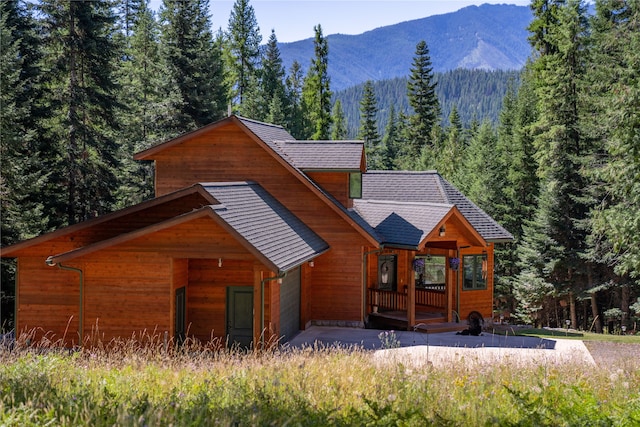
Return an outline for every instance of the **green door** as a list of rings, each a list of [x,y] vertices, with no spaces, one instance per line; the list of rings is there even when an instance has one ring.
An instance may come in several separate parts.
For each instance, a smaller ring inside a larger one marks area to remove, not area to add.
[[[227,287],[227,332],[228,342],[230,346],[238,345],[242,348],[250,348],[253,340],[253,287],[249,286],[245,287]]]

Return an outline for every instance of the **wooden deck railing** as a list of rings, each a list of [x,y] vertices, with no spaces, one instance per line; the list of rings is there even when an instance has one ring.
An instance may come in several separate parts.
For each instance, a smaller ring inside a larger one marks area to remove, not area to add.
[[[385,310],[407,310],[407,293],[375,289],[368,289],[367,301],[370,306],[376,306],[380,309]],[[446,296],[444,286],[432,289],[417,288],[415,302],[416,306],[423,306],[437,308],[446,308]]]

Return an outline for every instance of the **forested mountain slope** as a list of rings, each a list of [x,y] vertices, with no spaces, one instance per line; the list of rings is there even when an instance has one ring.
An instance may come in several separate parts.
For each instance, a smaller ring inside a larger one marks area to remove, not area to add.
[[[417,42],[425,40],[429,48],[435,72],[443,72],[459,68],[493,70],[519,70],[525,63],[531,51],[527,38],[528,34],[526,29],[532,18],[530,8],[523,6],[486,4],[479,6],[469,6],[456,12],[419,19],[379,28],[359,35],[328,35],[329,55],[329,72],[332,90],[337,91],[371,80],[391,79],[407,75]],[[313,38],[296,42],[278,44],[287,71],[295,59],[306,70],[313,55]]]
[[[498,71],[460,69],[441,73],[435,73],[434,79],[437,83],[436,90],[442,113],[443,124],[447,124],[452,108],[456,107],[462,123],[467,126],[474,120],[480,122],[487,119],[493,123],[497,123],[504,98],[510,83],[517,87],[520,71]],[[394,105],[395,113],[410,111],[407,95],[407,76],[373,82],[373,89],[378,102],[377,124],[381,133],[388,120],[390,106]],[[360,102],[362,98],[364,83],[335,93],[334,100],[340,100],[344,112],[349,138],[357,137],[360,121]]]

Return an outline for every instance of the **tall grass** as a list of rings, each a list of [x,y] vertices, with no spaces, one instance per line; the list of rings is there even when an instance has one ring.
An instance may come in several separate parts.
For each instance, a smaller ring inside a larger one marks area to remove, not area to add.
[[[620,365],[599,369],[574,363],[532,366],[502,364],[498,366],[470,364],[459,361],[445,368],[428,365],[417,367],[400,361],[386,364],[374,363],[372,353],[357,347],[323,347],[246,352],[199,346],[191,342],[180,348],[165,347],[158,339],[154,345],[141,345],[132,340],[72,352],[54,347],[1,349],[0,357],[0,425],[126,426],[183,425],[302,425],[306,426],[347,425],[444,425],[449,426],[516,425],[529,426],[640,425],[640,364],[631,357]]]

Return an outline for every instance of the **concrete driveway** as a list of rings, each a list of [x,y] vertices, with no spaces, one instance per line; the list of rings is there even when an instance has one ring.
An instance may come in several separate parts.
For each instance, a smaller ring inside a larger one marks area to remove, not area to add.
[[[288,346],[298,348],[315,345],[320,346],[361,347],[366,350],[372,350],[375,359],[381,362],[385,361],[411,363],[415,365],[428,364],[440,365],[463,359],[467,362],[480,364],[489,363],[493,364],[498,363],[544,364],[551,363],[579,363],[591,366],[596,363],[581,340],[547,339],[508,335],[498,335],[485,332],[480,336],[472,336],[458,335],[454,332],[431,334],[407,331],[394,331],[395,341],[399,344],[399,348],[387,349],[383,348],[382,341],[386,331],[388,339],[390,331],[341,327],[312,326],[289,341]]]

